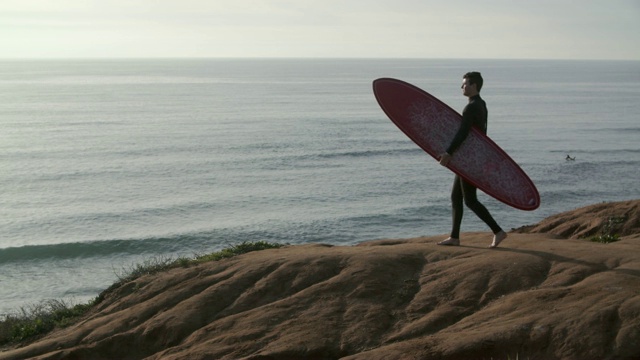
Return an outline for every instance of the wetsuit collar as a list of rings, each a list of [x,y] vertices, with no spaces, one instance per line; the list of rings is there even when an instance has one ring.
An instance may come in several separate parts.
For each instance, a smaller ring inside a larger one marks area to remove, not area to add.
[[[480,99],[480,94],[476,94],[478,95],[475,95],[471,97],[468,98],[469,102],[471,102],[475,100]]]

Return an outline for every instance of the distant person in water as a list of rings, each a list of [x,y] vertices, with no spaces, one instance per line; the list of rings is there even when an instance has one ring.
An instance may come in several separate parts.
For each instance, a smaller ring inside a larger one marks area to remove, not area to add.
[[[485,101],[479,96],[483,83],[483,78],[479,72],[469,72],[464,75],[461,88],[464,96],[468,97],[468,102],[463,111],[461,125],[445,153],[440,155],[440,164],[446,166],[451,160],[457,150],[467,137],[472,127],[476,128],[486,135],[488,113]],[[489,247],[496,248],[507,236],[488,211],[477,199],[477,188],[456,175],[454,179],[451,196],[452,208],[452,229],[449,238],[437,243],[439,245],[458,246],[460,242],[460,229],[464,208],[463,203],[467,205],[476,215],[488,225],[494,234],[493,241]]]
[[[569,161],[574,161],[575,159],[575,157],[572,157],[568,154],[567,153],[566,160]]]

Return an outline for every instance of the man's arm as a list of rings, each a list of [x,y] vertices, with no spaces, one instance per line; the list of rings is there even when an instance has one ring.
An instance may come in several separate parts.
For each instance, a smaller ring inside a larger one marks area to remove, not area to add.
[[[474,121],[473,112],[466,108],[463,112],[462,121],[461,125],[448,148],[446,152],[452,155],[459,147],[464,141],[467,137],[472,127]]]
[[[445,166],[449,163],[451,159],[453,154],[464,141],[467,137],[470,131],[473,124],[473,112],[466,106],[463,112],[462,121],[460,126],[458,130],[451,143],[447,149],[445,153],[440,155],[440,164]]]

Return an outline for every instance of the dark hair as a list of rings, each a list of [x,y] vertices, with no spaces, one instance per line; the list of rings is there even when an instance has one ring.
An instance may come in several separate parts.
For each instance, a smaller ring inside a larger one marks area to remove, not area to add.
[[[463,79],[468,79],[469,84],[471,85],[476,84],[477,90],[479,93],[483,85],[483,79],[480,72],[467,72],[463,77]]]

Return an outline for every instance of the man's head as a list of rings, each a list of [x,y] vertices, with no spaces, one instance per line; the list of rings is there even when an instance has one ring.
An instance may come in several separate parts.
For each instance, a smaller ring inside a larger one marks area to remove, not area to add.
[[[463,77],[462,90],[463,88],[463,95],[471,97],[479,94],[483,84],[483,78],[479,72],[467,72]]]

